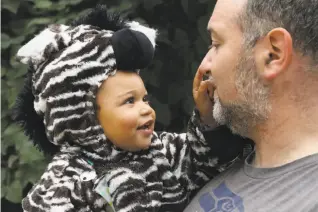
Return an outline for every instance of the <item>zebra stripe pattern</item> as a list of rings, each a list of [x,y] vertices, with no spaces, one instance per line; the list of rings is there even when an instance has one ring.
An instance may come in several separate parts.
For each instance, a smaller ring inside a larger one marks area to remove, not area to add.
[[[189,123],[188,132],[181,134],[162,132],[153,134],[152,141],[149,149],[134,153],[122,150],[113,145],[106,137],[97,119],[95,111],[96,107],[95,98],[97,90],[103,81],[116,72],[118,62],[112,42],[112,38],[117,31],[113,31],[88,24],[80,24],[76,26],[53,25],[43,31],[19,50],[18,57],[23,63],[32,64],[32,92],[34,96],[34,108],[37,114],[42,117],[48,140],[52,143],[60,147],[60,151],[56,154],[39,181],[33,187],[23,200],[22,205],[25,212],[98,212],[115,210],[116,212],[149,211],[182,211],[191,196],[210,179],[217,174],[222,164],[218,164],[218,159],[224,150],[217,151],[207,143],[203,135],[199,115],[195,112]],[[152,46],[155,47],[156,30],[143,26],[136,22],[122,22],[117,25],[119,30],[126,28],[143,33],[149,40]],[[108,203],[101,193],[96,191],[96,187],[102,182],[106,183],[112,204]],[[240,149],[234,153],[239,155]],[[212,135],[218,131],[211,131]]]
[[[183,210],[191,198],[202,186],[219,173],[225,167],[218,163],[218,156],[211,152],[211,145],[206,142],[201,131],[198,116],[194,114],[188,125],[188,132],[182,134],[163,132],[153,134],[151,145],[149,149],[136,153],[122,151],[113,146],[110,151],[111,153],[105,162],[99,162],[90,158],[81,147],[70,147],[63,146],[60,153],[55,156],[53,160],[48,166],[40,181],[34,186],[22,203],[24,211],[53,212],[57,211],[70,212],[80,211],[91,212],[102,212],[106,211],[127,212],[147,211],[176,212]],[[104,179],[106,183],[112,200],[113,207],[109,207],[108,202],[94,189]],[[219,133],[218,131],[209,131],[210,136]],[[228,167],[235,161],[227,161]],[[242,149],[238,149],[236,153],[238,156]],[[222,155],[222,151],[217,151]]]
[[[81,25],[73,27],[62,25],[51,25],[19,50],[18,55],[22,62],[27,63],[31,62],[35,69],[32,79],[32,85],[33,93],[35,97],[34,106],[36,112],[44,117],[44,122],[48,139],[54,144],[60,146],[71,141],[79,145],[91,148],[93,152],[99,155],[108,155],[107,148],[101,148],[109,144],[96,118],[95,109],[95,95],[102,82],[112,75],[116,73],[116,60],[111,41],[114,32],[89,25]],[[136,22],[130,22],[126,24],[127,28],[144,33],[148,36],[150,42],[155,46],[155,41],[156,31],[150,28],[143,26]]]

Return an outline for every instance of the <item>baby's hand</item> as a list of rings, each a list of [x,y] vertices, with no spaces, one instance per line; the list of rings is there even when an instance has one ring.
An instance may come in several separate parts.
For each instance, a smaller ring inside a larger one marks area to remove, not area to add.
[[[214,90],[215,88],[212,77],[206,80],[203,80],[203,77],[206,71],[206,70],[201,69],[199,68],[196,73],[193,83],[193,95],[196,107],[198,109],[200,116],[202,122],[214,128],[217,124],[213,117],[213,108],[214,104],[213,100]]]

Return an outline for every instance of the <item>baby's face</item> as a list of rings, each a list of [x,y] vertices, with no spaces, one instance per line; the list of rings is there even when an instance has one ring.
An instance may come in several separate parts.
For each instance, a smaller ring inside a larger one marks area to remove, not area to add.
[[[99,107],[98,113],[98,118],[100,123],[103,128],[105,134],[113,144],[122,149],[132,151],[136,151],[148,148],[151,142],[152,133],[153,133],[156,115],[154,110],[150,106],[148,101],[146,89],[142,80],[138,74],[129,72],[118,71],[115,75],[110,77],[104,81],[97,94],[97,103]]]

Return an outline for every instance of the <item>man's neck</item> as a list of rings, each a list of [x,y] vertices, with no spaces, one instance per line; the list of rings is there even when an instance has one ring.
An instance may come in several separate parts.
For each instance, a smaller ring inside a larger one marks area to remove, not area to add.
[[[260,126],[257,126],[252,137],[256,144],[256,152],[254,164],[257,167],[265,168],[281,166],[307,156],[318,153],[318,114],[313,112],[310,118],[304,116],[299,113],[294,113],[286,108],[288,110],[281,112],[280,110],[280,114],[271,113],[272,117],[270,117],[268,121]],[[297,115],[289,115],[291,114],[299,114]]]

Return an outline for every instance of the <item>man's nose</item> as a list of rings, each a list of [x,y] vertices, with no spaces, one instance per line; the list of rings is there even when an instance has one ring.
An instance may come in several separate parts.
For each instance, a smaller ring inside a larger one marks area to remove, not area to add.
[[[210,56],[209,57],[209,53],[207,53],[205,57],[203,59],[199,67],[199,71],[200,70],[202,74],[204,74],[209,77],[211,77],[211,68],[212,60]]]

